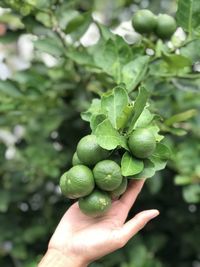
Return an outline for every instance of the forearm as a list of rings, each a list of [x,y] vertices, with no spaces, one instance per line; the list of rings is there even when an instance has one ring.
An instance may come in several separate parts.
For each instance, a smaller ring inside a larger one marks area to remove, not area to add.
[[[68,257],[63,254],[57,250],[53,249],[49,249],[44,256],[38,265],[38,267],[76,267],[87,267],[87,264],[84,263],[80,260],[78,254],[77,257]]]

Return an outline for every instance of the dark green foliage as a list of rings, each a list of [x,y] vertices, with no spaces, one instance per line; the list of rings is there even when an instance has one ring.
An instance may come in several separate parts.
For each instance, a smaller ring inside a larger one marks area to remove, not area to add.
[[[98,110],[98,96],[115,86],[122,95],[124,90],[118,88],[125,86],[133,100],[138,94],[138,85],[143,85],[148,91],[150,108],[161,129],[161,134],[167,135],[165,143],[171,147],[171,158],[165,171],[156,173],[154,177],[148,181],[134,211],[150,208],[158,208],[161,212],[160,217],[150,224],[123,249],[90,265],[94,267],[132,267],[167,267],[171,266],[184,267],[197,266],[199,262],[199,227],[197,221],[200,217],[198,204],[200,200],[200,120],[199,116],[200,106],[200,76],[198,72],[200,27],[199,14],[200,0],[178,1],[177,24],[184,29],[187,34],[185,42],[173,35],[170,48],[165,42],[155,41],[153,37],[149,39],[134,40],[134,45],[126,44],[122,38],[111,33],[108,28],[118,25],[121,20],[131,19],[134,7],[143,8],[143,1],[120,1],[56,1],[50,0],[42,1],[36,0],[28,1],[2,0],[0,6],[12,9],[0,16],[0,22],[7,27],[7,34],[0,36],[1,46],[5,52],[4,62],[13,72],[9,79],[0,81],[0,262],[0,266],[9,267],[33,267],[47,248],[48,241],[60,218],[71,203],[60,195],[58,185],[60,176],[70,165],[78,140],[89,133],[89,126],[80,119],[80,112],[85,120],[89,121],[94,130],[105,118],[104,113],[91,119],[94,110]],[[100,42],[94,46],[86,48],[76,42],[87,29],[92,19],[90,15],[93,10],[105,15],[105,23],[108,27],[96,23],[101,35]],[[32,57],[26,60],[28,64],[25,70],[17,70],[12,60],[16,55],[18,64],[25,60],[16,47],[17,42],[19,47],[22,34],[31,34],[34,47]],[[128,115],[133,116],[133,105],[126,105],[123,101],[124,108],[118,121],[112,116],[112,124],[105,123],[98,132],[109,128],[113,131],[113,124],[123,133],[124,119]],[[176,1],[155,1],[150,1],[150,8],[155,14],[164,13],[173,14],[176,8]],[[132,129],[149,124],[153,118],[147,109],[145,115],[135,124],[136,118],[131,123]],[[153,160],[158,170],[163,166],[162,160],[158,161],[155,152]],[[158,149],[164,160],[169,153],[163,146]],[[51,54],[51,65],[45,64],[45,53]],[[142,94],[138,101],[140,107],[148,95]],[[138,174],[144,166],[139,162],[130,163],[138,167]],[[65,43],[63,35],[70,32],[70,42]],[[153,130],[158,140],[162,137],[155,126]],[[154,51],[153,55],[146,54],[147,48]],[[93,98],[92,110],[86,111]],[[130,159],[128,152],[124,157],[124,162]],[[146,169],[150,172],[152,167],[147,162]],[[110,102],[115,95],[108,95]],[[123,144],[123,139],[117,140]]]

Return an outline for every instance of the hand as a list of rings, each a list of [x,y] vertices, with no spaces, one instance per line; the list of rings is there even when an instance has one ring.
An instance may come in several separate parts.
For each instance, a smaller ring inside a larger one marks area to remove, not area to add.
[[[80,211],[77,203],[73,204],[64,215],[56,229],[49,243],[48,253],[53,253],[60,254],[60,257],[65,257],[65,267],[70,266],[77,267],[82,266],[86,266],[91,262],[124,246],[127,242],[133,236],[146,225],[145,224],[160,213],[156,210],[147,210],[139,213],[129,221],[125,223],[127,216],[139,193],[144,183],[144,180],[135,180],[130,183],[127,192],[118,200],[114,201],[110,210],[104,216],[97,218],[91,218],[85,215]],[[70,261],[69,265],[66,264]]]

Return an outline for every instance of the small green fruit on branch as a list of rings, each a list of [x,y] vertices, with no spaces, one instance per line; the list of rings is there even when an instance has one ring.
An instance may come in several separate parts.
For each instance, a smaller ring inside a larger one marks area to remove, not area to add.
[[[132,24],[137,33],[144,34],[149,34],[153,33],[158,37],[162,39],[170,39],[173,34],[176,30],[177,29],[177,25],[175,20],[173,17],[166,14],[160,14],[157,16],[150,11],[151,10],[144,9],[136,12],[133,16],[132,20]]]

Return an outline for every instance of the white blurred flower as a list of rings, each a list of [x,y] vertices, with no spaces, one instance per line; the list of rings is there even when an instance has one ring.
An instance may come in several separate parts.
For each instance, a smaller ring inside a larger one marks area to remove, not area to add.
[[[0,140],[8,146],[12,146],[16,143],[17,139],[15,135],[14,135],[10,132],[6,130],[1,129],[0,132]]]
[[[11,147],[8,147],[5,154],[5,158],[8,160],[11,160],[15,157],[16,153],[16,148],[13,146],[9,146]]]
[[[22,34],[18,40],[17,47],[18,45],[19,53],[20,57],[26,61],[31,61],[31,60],[33,57],[34,46],[33,45],[33,40],[36,38],[32,35],[28,34],[23,34],[23,36]]]
[[[130,44],[136,43],[140,38],[140,35],[133,30],[132,24],[130,20],[128,21],[123,21],[123,22],[119,24],[119,26],[112,30],[113,33],[118,35],[124,38],[125,41]]]
[[[85,33],[81,38],[80,41],[82,45],[88,47],[86,46],[90,46],[93,45],[97,43],[100,37],[99,29],[98,28],[95,23],[91,23],[91,24],[88,29]]]
[[[43,61],[47,67],[53,67],[57,65],[58,61],[56,58],[47,53],[43,53],[45,52],[41,53],[41,57]]]
[[[2,62],[0,62],[0,80],[5,80],[11,77],[11,71],[10,70],[6,64]]]
[[[173,45],[173,46],[178,47],[182,46],[182,44],[186,39],[187,35],[186,37],[186,34],[181,27],[178,27],[176,31],[173,35],[171,40]]]

